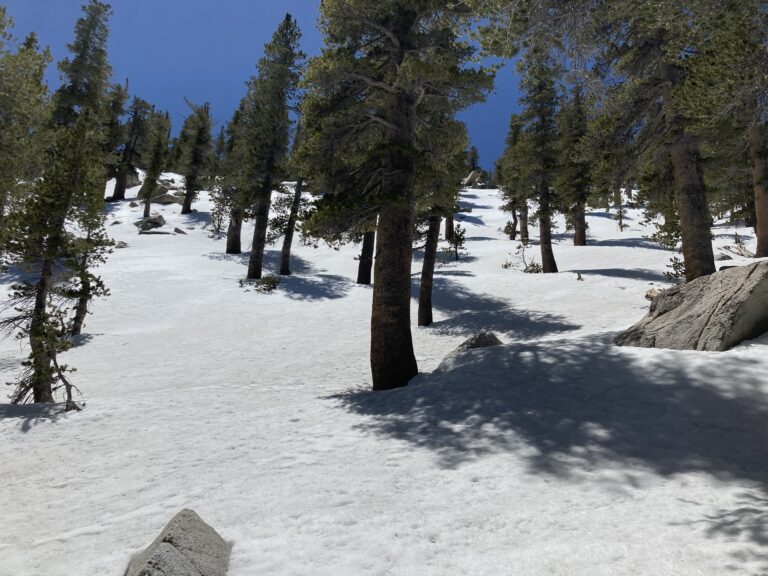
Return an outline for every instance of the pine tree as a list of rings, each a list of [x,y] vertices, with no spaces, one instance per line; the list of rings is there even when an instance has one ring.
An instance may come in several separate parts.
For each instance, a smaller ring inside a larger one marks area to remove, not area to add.
[[[171,121],[168,113],[160,113],[152,110],[147,121],[146,164],[144,207],[143,217],[150,217],[151,203],[158,180],[166,164],[169,152],[168,146],[171,127]]]
[[[96,0],[92,0],[83,8],[84,16],[77,21],[75,40],[69,47],[73,57],[59,64],[65,83],[54,95],[54,112],[45,172],[26,201],[23,213],[14,218],[13,253],[20,259],[32,257],[30,278],[16,285],[10,302],[17,314],[3,321],[6,326],[16,328],[20,338],[29,338],[31,352],[13,397],[14,402],[26,402],[31,395],[34,402],[53,402],[56,389],[64,388],[68,409],[78,409],[72,395],[73,387],[67,376],[68,368],[58,362],[58,354],[69,347],[72,322],[67,317],[66,301],[77,299],[76,320],[83,303],[104,292],[103,286],[90,267],[102,260],[108,247],[103,230],[103,210],[106,155],[104,147],[105,140],[106,94],[110,72],[106,51],[110,6]],[[77,231],[82,235],[73,239],[68,235],[68,229]]]
[[[48,51],[40,51],[35,34],[28,36],[18,49],[14,50],[9,46],[14,42],[10,32],[12,23],[6,15],[5,8],[0,7],[0,111],[0,199],[0,246],[4,245],[8,233],[6,219],[9,213],[15,212],[24,201],[33,182],[42,174],[43,167],[40,162],[46,138],[46,122],[49,111],[48,89],[44,81],[44,72],[51,59]]]
[[[285,174],[285,163],[287,159],[291,125],[289,114],[295,103],[304,55],[299,48],[301,34],[295,19],[287,13],[272,39],[264,48],[264,56],[258,61],[258,75],[250,80],[243,110],[242,129],[244,133],[238,143],[245,148],[244,191],[253,210],[255,224],[251,255],[249,261],[247,279],[261,279],[268,228],[272,191]]]
[[[574,246],[587,246],[587,226],[585,216],[585,208],[590,192],[591,179],[589,163],[583,149],[587,132],[588,121],[586,108],[583,101],[582,87],[577,84],[573,87],[570,99],[562,104],[557,116],[557,128],[558,132],[556,145],[557,167],[554,183],[558,199],[574,230]]]
[[[149,119],[152,112],[152,105],[140,98],[134,97],[128,109],[128,119],[125,126],[125,137],[120,154],[120,159],[116,167],[115,176],[116,181],[112,201],[121,201],[125,199],[128,178],[130,174],[136,174],[136,170],[142,163],[141,153],[147,144],[149,125]]]
[[[303,109],[313,174],[317,174],[327,195],[337,200],[326,203],[330,215],[337,206],[343,230],[369,223],[378,215],[373,303],[371,322],[371,368],[374,389],[389,389],[405,385],[418,372],[410,328],[410,277],[416,197],[417,131],[423,106],[430,100],[450,93],[456,109],[480,97],[491,81],[485,71],[468,67],[473,51],[457,34],[468,10],[463,3],[451,4],[434,0],[390,0],[374,3],[363,0],[324,0],[321,6],[321,27],[327,44],[322,55],[311,62],[307,75],[308,94]]]
[[[188,214],[192,212],[192,204],[196,198],[198,193],[211,179],[210,169],[213,160],[212,131],[212,122],[209,103],[198,105],[188,102],[191,112],[185,120],[182,130],[184,137],[179,144],[181,153],[180,163],[179,167],[185,177],[186,189],[181,214]]]

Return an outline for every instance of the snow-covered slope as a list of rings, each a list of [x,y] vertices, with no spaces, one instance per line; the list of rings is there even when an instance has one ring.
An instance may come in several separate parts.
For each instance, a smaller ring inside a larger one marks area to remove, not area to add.
[[[376,395],[367,391],[371,288],[354,285],[357,249],[295,248],[294,275],[268,296],[239,287],[248,258],[224,255],[224,240],[209,237],[207,196],[197,202],[198,213],[182,217],[176,205],[155,210],[188,235],[139,236],[132,223],[141,213],[127,204],[111,205],[107,231],[129,246],[115,251],[102,273],[113,296],[96,304],[81,345],[64,355],[88,404],[82,413],[53,417],[29,407],[0,407],[0,576],[119,576],[131,553],[144,547],[178,509],[190,506],[234,543],[231,576],[269,575],[672,575],[759,574],[768,570],[768,458],[767,340],[750,342],[724,354],[615,349],[611,335],[637,321],[647,310],[646,289],[667,284],[663,273],[672,254],[647,243],[639,211],[629,210],[629,229],[621,233],[608,213],[591,211],[588,247],[573,248],[568,234],[555,237],[560,275],[533,275],[502,267],[517,247],[499,232],[506,219],[494,190],[467,190],[463,196],[468,255],[438,267],[435,284],[436,324],[427,329],[413,327],[416,351],[422,373],[408,388]],[[443,360],[464,338],[480,330],[495,330],[508,344]],[[6,381],[13,379],[22,354],[17,341],[0,347],[0,366]],[[734,229],[716,228],[718,246],[730,242]],[[278,246],[267,254],[268,268],[276,271]],[[421,263],[418,252],[414,261],[414,295]]]

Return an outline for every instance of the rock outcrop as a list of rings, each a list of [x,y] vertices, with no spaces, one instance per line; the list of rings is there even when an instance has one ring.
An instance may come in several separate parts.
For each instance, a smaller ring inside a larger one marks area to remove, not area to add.
[[[619,335],[615,340],[618,345],[689,350],[724,351],[729,349],[743,341],[759,336],[768,330],[768,260],[746,266],[730,268],[660,292],[653,301],[648,315],[634,326]]]
[[[178,513],[166,526],[154,542],[143,552],[134,557],[129,564],[124,576],[227,576],[231,546],[210,526],[203,521],[194,511],[186,509]]]
[[[146,232],[164,226],[166,222],[162,215],[157,215],[140,219],[133,224],[138,227],[140,232]]]

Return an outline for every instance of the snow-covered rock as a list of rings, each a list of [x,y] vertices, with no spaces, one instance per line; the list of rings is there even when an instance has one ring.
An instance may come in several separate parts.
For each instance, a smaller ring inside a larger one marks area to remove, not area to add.
[[[743,341],[756,337],[768,330],[768,260],[747,266],[731,268],[658,293],[651,305],[649,314],[637,324],[617,337],[615,343],[625,346],[651,347],[684,350],[725,351]]]
[[[156,215],[154,216],[146,217],[134,222],[134,225],[138,227],[140,232],[144,232],[158,228],[163,226],[167,223],[162,215]]]

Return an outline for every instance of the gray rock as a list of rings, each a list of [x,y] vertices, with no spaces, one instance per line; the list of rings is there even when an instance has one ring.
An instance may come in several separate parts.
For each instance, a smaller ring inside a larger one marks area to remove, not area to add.
[[[135,208],[140,206],[140,204],[139,203],[135,201],[131,201],[129,205],[130,207]]]
[[[122,222],[118,220],[114,220],[110,225],[110,226],[114,226],[122,224]]]
[[[142,185],[142,181],[139,177],[139,174],[132,170],[127,174],[126,183],[126,187],[131,188]]]
[[[177,227],[177,228],[174,229],[174,232],[178,234],[187,235],[187,233],[183,230]]]
[[[454,353],[463,352],[471,349],[475,349],[501,345],[503,344],[493,332],[481,332],[476,335],[468,339],[456,348]]]
[[[116,241],[115,248],[118,249],[123,249],[128,247],[128,245],[127,243],[122,241],[118,241],[117,243]]]
[[[689,350],[724,351],[729,349],[743,341],[759,336],[768,330],[768,260],[747,266],[730,268],[663,291],[653,301],[648,315],[634,326],[619,335],[615,340],[618,345]]]
[[[124,576],[226,576],[231,549],[231,545],[222,539],[220,535],[200,518],[193,510],[185,509],[180,512],[170,521],[151,545],[143,552],[135,556],[130,562]]]
[[[160,204],[166,205],[175,203],[179,204],[183,204],[184,199],[184,195],[182,194],[165,193],[158,196],[154,196],[151,200],[151,203]]]
[[[162,215],[157,215],[140,219],[133,224],[138,227],[140,232],[144,232],[158,228],[162,227],[166,222]]]
[[[733,260],[733,257],[729,255],[722,253],[721,253],[716,256],[715,260],[718,261],[726,261]]]

